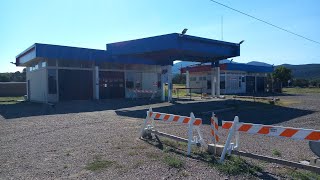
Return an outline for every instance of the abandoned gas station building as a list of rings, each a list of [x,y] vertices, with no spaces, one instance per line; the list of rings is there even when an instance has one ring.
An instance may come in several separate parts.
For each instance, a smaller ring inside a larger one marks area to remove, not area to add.
[[[217,65],[220,67],[218,72],[219,76],[214,81],[218,83],[211,85],[211,73],[212,65],[197,65],[181,68],[181,73],[186,74],[186,87],[198,88],[202,88],[202,93],[212,93],[212,91],[217,94],[227,94],[250,93],[258,93],[265,92],[267,88],[267,75],[273,71],[273,66],[265,66],[251,65],[239,63],[224,63]],[[192,92],[200,92],[200,89],[193,89]]]
[[[218,83],[212,80],[218,77],[219,66],[214,65],[220,60],[238,56],[240,55],[240,44],[221,41],[176,33],[108,44],[106,46],[106,50],[101,50],[36,43],[21,53],[16,58],[16,66],[25,66],[27,69],[27,96],[30,101],[47,102],[55,102],[69,100],[105,99],[118,98],[129,98],[134,90],[144,90],[157,91],[162,100],[165,101],[165,84],[168,83],[168,101],[171,101],[172,95],[172,66],[174,60],[189,61],[208,63],[212,63],[211,73],[212,84]]]

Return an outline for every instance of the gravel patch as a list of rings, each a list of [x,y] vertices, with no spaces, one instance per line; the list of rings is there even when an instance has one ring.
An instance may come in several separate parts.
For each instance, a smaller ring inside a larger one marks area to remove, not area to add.
[[[234,115],[239,115],[240,121],[247,122],[274,124],[292,127],[299,127],[320,129],[320,114],[319,109],[320,97],[317,93],[305,95],[280,97],[281,100],[295,102],[284,107],[268,106],[255,102],[248,102],[229,100],[204,100],[189,102],[164,103],[143,100],[139,101],[116,100],[102,101],[85,101],[63,102],[51,107],[41,104],[27,103],[0,105],[0,179],[129,179],[226,179],[287,178],[281,172],[286,171],[285,167],[269,163],[248,159],[248,162],[262,166],[265,172],[256,176],[243,175],[229,176],[220,172],[206,163],[198,159],[169,152],[170,155],[176,156],[182,160],[184,165],[181,169],[168,166],[163,160],[167,153],[155,146],[138,139],[140,127],[146,114],[146,110],[151,107],[156,111],[179,114],[188,116],[193,111],[197,117],[203,118],[204,122],[202,129],[206,142],[210,142],[209,125],[209,116],[202,113],[215,109],[234,107],[237,109],[230,112],[222,112],[218,114],[219,119],[233,120]],[[314,156],[309,149],[307,142],[287,139],[255,135],[241,134],[240,141],[240,150],[276,157],[272,150],[278,150],[282,158],[294,161],[307,160]],[[156,126],[159,130],[183,137],[187,137],[187,130],[186,126],[175,124],[167,124],[156,121]],[[88,170],[87,166],[97,160],[112,162],[106,167],[96,171]],[[225,142],[226,131],[221,129],[221,143]]]

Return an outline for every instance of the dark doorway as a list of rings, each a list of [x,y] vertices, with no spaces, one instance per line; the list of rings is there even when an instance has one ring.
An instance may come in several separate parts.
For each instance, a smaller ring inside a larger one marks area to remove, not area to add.
[[[246,91],[247,93],[251,93],[255,92],[255,77],[253,76],[246,76]]]
[[[124,72],[118,72],[104,71],[100,71],[99,74],[99,95],[100,99],[107,99],[120,98],[124,98],[125,96],[124,77]]]
[[[264,77],[257,77],[257,92],[264,92],[265,90],[265,86],[266,78]]]
[[[88,70],[62,70],[60,69],[58,74],[59,84],[59,99],[62,100],[85,100],[92,99],[93,93],[93,76],[92,71]]]

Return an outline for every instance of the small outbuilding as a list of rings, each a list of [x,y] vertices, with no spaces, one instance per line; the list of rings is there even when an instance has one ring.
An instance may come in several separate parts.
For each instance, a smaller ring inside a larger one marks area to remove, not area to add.
[[[223,94],[229,94],[248,93],[265,92],[267,88],[267,78],[268,74],[273,72],[273,66],[263,66],[251,65],[239,63],[225,63],[221,64],[217,63],[215,65],[220,67],[218,72],[219,76],[212,79],[212,65],[195,65],[187,67],[181,69],[181,73],[186,74],[186,87],[198,88],[202,88],[202,92],[210,94],[218,95]],[[191,91],[200,93],[201,89],[195,89]],[[211,84],[213,79],[214,85]]]
[[[105,99],[118,98],[130,98],[137,92],[156,92],[164,102],[165,98],[165,84],[168,83],[168,96],[167,100],[171,102],[172,94],[172,66],[174,60],[190,61],[206,63],[213,63],[223,59],[234,57],[240,55],[240,44],[221,41],[182,34],[173,33],[164,35],[108,44],[106,46],[106,50],[100,50],[65,46],[36,43],[21,53],[16,58],[16,66],[26,66],[27,86],[27,93],[29,101],[48,102],[55,102],[69,100]]]

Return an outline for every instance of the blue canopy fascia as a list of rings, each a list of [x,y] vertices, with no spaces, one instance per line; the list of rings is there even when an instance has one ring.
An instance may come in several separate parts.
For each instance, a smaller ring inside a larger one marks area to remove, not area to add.
[[[216,61],[240,55],[240,45],[233,43],[221,41],[186,35],[181,36],[179,33],[173,33],[169,34],[140,39],[108,44],[107,45],[107,50],[102,50],[73,47],[37,43],[32,46],[17,56],[16,61],[17,65],[24,65],[34,59],[39,58],[45,58],[49,60],[55,59],[66,60],[104,62],[109,62],[133,64],[144,64],[167,65],[172,65],[174,60],[192,61],[199,62],[216,62]]]
[[[273,67],[271,66],[261,66],[251,65],[239,63],[229,63],[225,64],[226,66],[226,70],[242,71],[256,73],[269,73],[273,72]]]
[[[113,55],[125,55],[139,57],[145,57],[148,59],[152,59],[164,61],[170,61],[179,60],[186,61],[207,62],[211,62],[229,58],[239,56],[240,54],[240,46],[239,44],[198,37],[187,35],[182,36],[177,33],[163,35],[134,40],[126,41],[115,43],[107,44],[107,52]]]
[[[20,65],[28,62],[36,58],[44,58],[49,60],[54,60],[58,59],[68,61],[89,61],[101,63],[102,62],[110,62],[119,63],[134,64],[163,65],[169,65],[167,64],[162,64],[154,60],[143,58],[124,56],[112,56],[104,50],[91,49],[74,47],[62,46],[56,45],[44,44],[36,43],[22,53],[16,57],[16,61],[17,65]],[[27,60],[20,62],[20,58],[31,51],[35,51],[34,56],[32,56]]]

